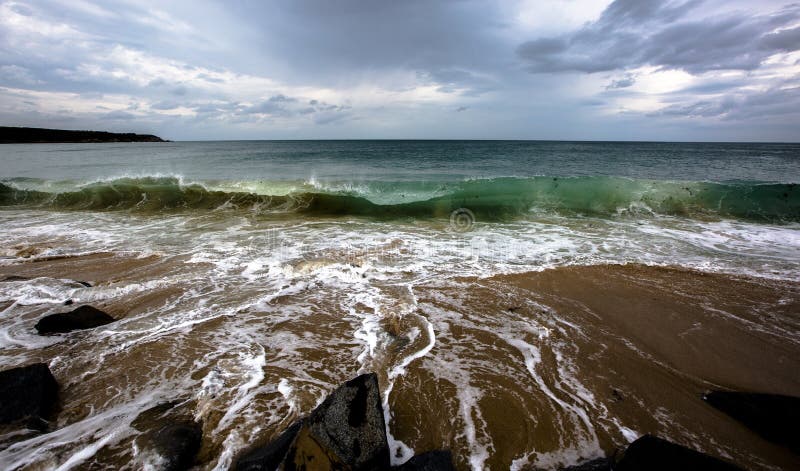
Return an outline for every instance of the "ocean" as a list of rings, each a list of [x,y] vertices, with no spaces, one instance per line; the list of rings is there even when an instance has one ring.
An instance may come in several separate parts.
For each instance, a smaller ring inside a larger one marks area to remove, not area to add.
[[[205,425],[200,469],[227,469],[250,444],[268,439],[318,404],[337,384],[367,370],[379,373],[394,464],[427,449],[452,448],[458,469],[555,469],[607,454],[645,432],[655,432],[756,469],[790,469],[798,460],[750,439],[697,399],[704,390],[719,386],[800,395],[800,189],[800,144],[495,141],[228,141],[148,143],[0,145],[0,275],[26,277],[0,283],[0,367],[45,360],[62,383],[63,407],[52,433],[0,435],[0,461],[13,467],[102,469],[111,463],[137,469],[159,458],[137,453],[135,419],[143,411],[164,401],[179,401]],[[91,331],[42,338],[31,328],[37,319],[69,299],[103,308],[119,320]]]

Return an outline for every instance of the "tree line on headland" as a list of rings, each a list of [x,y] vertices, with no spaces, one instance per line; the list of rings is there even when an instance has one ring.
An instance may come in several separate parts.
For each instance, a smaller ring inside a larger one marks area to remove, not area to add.
[[[76,130],[62,130],[39,128],[17,127],[0,127],[0,143],[6,144],[19,143],[90,143],[113,142],[168,142],[157,136],[148,134],[122,133],[117,133],[98,131]]]

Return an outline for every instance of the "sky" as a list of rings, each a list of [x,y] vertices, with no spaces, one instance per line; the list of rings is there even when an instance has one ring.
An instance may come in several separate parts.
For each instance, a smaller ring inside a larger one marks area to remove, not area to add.
[[[175,140],[240,139],[518,139],[714,141],[800,141],[800,3],[765,0],[353,0],[229,1],[190,0],[152,1],[34,0],[0,1],[0,125],[144,132]]]

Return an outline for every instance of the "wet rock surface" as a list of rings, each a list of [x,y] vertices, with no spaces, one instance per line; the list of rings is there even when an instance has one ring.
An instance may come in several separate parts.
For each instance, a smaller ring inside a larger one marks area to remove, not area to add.
[[[334,391],[318,408],[313,411],[304,427],[308,427],[312,436],[319,444],[335,453],[344,462],[349,464],[355,469],[386,469],[389,465],[389,451],[385,431],[385,425],[377,377],[373,372],[358,377],[345,383]]]
[[[150,470],[154,468],[163,471],[179,471],[188,469],[193,466],[202,441],[202,424],[195,422],[189,414],[181,410],[175,402],[161,404],[142,413],[133,421],[132,426],[143,433],[136,439],[137,447],[154,458],[148,464]]]
[[[288,428],[280,435],[266,446],[251,450],[240,457],[233,469],[240,471],[250,471],[275,470],[282,462],[299,431],[302,425],[302,421],[297,421]]]
[[[58,385],[47,365],[40,363],[0,371],[0,423],[5,424],[26,420],[36,428],[41,429],[41,423],[52,415],[56,409],[58,398]]]
[[[615,471],[664,471],[687,470],[725,471],[742,471],[739,467],[732,464],[691,449],[670,442],[651,435],[644,435],[629,445],[622,456],[611,469]]]
[[[800,398],[796,397],[770,394],[723,391],[712,391],[704,396],[704,400],[710,405],[732,417],[753,431],[767,440],[791,449],[795,454],[800,454],[800,434],[798,430],[800,423]]]
[[[629,445],[624,451],[621,450],[610,457],[600,458],[562,469],[561,471],[673,471],[681,470],[695,471],[743,471],[739,467],[725,461],[648,434],[640,437]]]
[[[369,372],[343,384],[329,395],[309,416],[296,422],[266,446],[253,449],[240,456],[233,468],[241,471],[317,469],[378,470],[390,469],[389,449],[377,375]],[[453,470],[452,457],[449,451],[435,451],[419,455],[396,469],[409,470]]]
[[[116,321],[113,317],[103,311],[88,305],[84,305],[79,307],[72,311],[67,313],[57,313],[46,316],[39,320],[35,326],[35,328],[40,335],[62,333],[98,327]]]

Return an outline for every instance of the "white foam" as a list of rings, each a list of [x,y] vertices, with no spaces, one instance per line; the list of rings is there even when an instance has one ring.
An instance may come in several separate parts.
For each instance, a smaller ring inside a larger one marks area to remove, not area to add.
[[[239,411],[252,401],[253,393],[253,389],[260,384],[264,377],[263,367],[266,365],[266,359],[265,352],[262,346],[259,345],[255,346],[258,353],[254,354],[244,353],[240,353],[240,361],[241,365],[245,370],[244,376],[247,380],[237,388],[232,403],[227,410],[215,429],[214,433],[219,433],[220,430],[228,426],[236,417]]]
[[[291,385],[289,380],[286,378],[282,378],[279,383],[277,388],[280,393],[283,397],[290,409],[290,413],[296,412],[297,408],[297,404],[294,397],[294,390]]]

